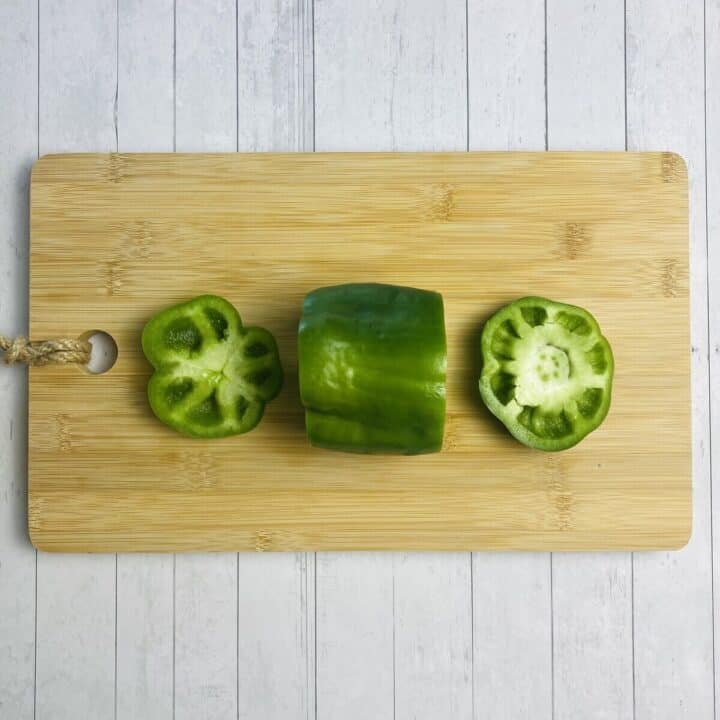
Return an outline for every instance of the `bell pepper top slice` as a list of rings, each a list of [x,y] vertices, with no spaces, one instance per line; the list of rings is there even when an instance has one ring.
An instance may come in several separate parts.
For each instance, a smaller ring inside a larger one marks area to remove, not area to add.
[[[484,326],[481,338],[482,369],[479,386],[481,396],[487,406],[519,441],[530,447],[548,451],[563,450],[576,444],[600,425],[607,415],[610,406],[614,365],[613,354],[594,317],[582,308],[537,297],[525,297],[509,304],[492,316]]]
[[[305,297],[299,329],[299,375],[301,399],[306,411],[306,429],[311,443],[316,446],[348,452],[414,454],[438,451],[442,445],[445,414],[446,342],[442,296],[432,291],[374,283],[356,283],[316,289]]]
[[[155,370],[148,384],[148,397],[151,408],[160,420],[181,433],[198,438],[217,438],[247,432],[256,426],[262,418],[265,404],[276,396],[281,388],[283,376],[276,343],[272,335],[261,327],[243,327],[238,311],[225,299],[212,295],[204,295],[161,311],[146,324],[142,336],[142,349]]]

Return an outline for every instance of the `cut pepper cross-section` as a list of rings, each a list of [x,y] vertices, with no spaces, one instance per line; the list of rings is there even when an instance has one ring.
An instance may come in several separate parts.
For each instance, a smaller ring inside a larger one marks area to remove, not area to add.
[[[536,297],[526,297],[507,305],[490,318],[482,331],[481,346],[483,365],[479,386],[484,402],[518,440],[531,447],[551,451],[570,448],[599,426],[606,416],[610,405],[614,363],[611,348],[591,314],[581,308]]]
[[[442,296],[435,292],[383,284],[350,284],[317,289],[306,296],[299,331],[299,376],[301,397],[306,413],[306,428],[311,444],[321,447],[352,452],[414,454],[438,451],[442,446],[445,412],[446,342]]]
[[[266,403],[277,395],[282,383],[282,370],[275,340],[267,330],[257,327],[243,327],[238,313],[230,303],[218,296],[205,295],[167,309],[154,316],[145,326],[142,336],[143,351],[155,370],[148,384],[148,396],[151,408],[160,420],[181,433],[195,437],[215,438],[247,432],[256,426],[262,417]]]

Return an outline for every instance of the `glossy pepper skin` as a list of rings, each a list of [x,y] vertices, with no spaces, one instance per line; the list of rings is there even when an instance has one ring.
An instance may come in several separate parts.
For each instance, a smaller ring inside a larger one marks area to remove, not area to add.
[[[479,385],[481,396],[487,406],[503,423],[515,438],[527,446],[547,451],[564,450],[576,444],[600,425],[607,415],[610,406],[614,365],[613,354],[594,317],[582,308],[537,297],[525,297],[509,304],[492,316],[485,325],[481,337],[482,370]]]
[[[150,407],[161,421],[183,434],[199,438],[217,438],[248,432],[260,422],[266,403],[277,395],[281,387],[283,375],[275,340],[266,329],[255,327],[243,327],[239,314],[229,302],[218,296],[204,295],[161,311],[146,324],[142,336],[142,349],[155,369],[147,388]]]
[[[306,411],[306,428],[311,444],[324,448],[359,453],[419,454],[438,451],[442,447],[445,413],[446,341],[442,295],[435,292],[383,284],[348,284],[317,289],[306,296],[299,328],[299,375],[301,399]]]

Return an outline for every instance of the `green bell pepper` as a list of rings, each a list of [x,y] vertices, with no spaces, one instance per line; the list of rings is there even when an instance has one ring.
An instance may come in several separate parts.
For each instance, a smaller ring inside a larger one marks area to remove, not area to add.
[[[238,313],[232,305],[221,297],[205,295],[161,311],[146,324],[142,334],[142,349],[155,370],[148,383],[148,396],[151,409],[160,420],[181,433],[198,438],[217,438],[247,432],[256,426],[262,417],[266,403],[278,395],[282,382],[282,370],[275,340],[267,330],[257,327],[243,327]]]
[[[519,441],[530,447],[548,451],[563,450],[576,444],[601,424],[609,411],[614,365],[612,351],[593,316],[581,308],[537,297],[525,297],[509,304],[492,316],[485,325],[481,337],[482,370],[479,385],[481,397],[487,406]]]
[[[438,451],[442,446],[445,416],[446,342],[442,296],[436,292],[379,284],[349,284],[317,289],[306,296],[299,328],[299,378],[301,399],[306,411],[306,429],[312,445],[348,452],[414,454]]]

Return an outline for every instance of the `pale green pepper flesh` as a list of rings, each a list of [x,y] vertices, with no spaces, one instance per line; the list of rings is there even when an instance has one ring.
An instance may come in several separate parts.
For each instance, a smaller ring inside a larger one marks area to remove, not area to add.
[[[482,369],[479,385],[481,396],[487,406],[519,441],[530,447],[550,451],[563,450],[576,444],[603,422],[610,408],[614,363],[611,348],[592,315],[582,308],[536,297],[526,297],[509,304],[492,316],[484,326],[481,339]]]

